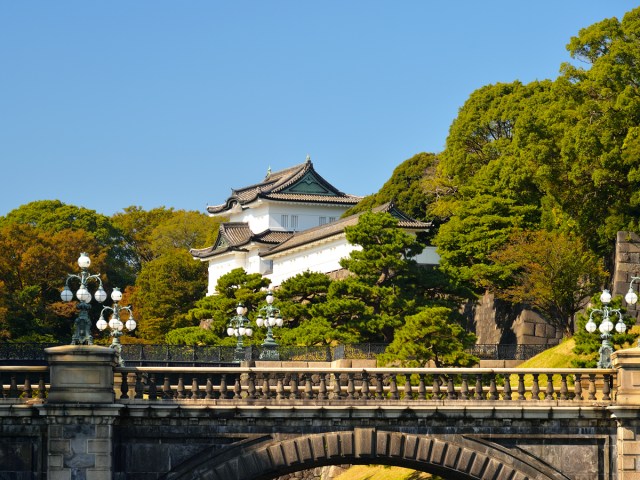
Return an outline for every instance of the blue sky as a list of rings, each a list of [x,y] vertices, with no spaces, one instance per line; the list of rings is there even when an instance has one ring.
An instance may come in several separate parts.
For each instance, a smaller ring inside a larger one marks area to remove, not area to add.
[[[556,78],[562,62],[571,60],[564,46],[579,30],[605,18],[619,17],[636,5],[620,0],[455,1],[279,1],[165,1],[161,0],[61,1],[7,1],[0,3],[0,215],[32,200],[55,199],[110,215],[132,204],[148,209],[163,206],[204,212],[206,205],[222,203],[235,188],[261,181],[270,165],[274,171],[303,162],[309,153],[318,172],[346,193],[365,195],[376,192],[402,161],[421,151],[440,152],[444,147],[449,126],[471,91],[490,83]]]

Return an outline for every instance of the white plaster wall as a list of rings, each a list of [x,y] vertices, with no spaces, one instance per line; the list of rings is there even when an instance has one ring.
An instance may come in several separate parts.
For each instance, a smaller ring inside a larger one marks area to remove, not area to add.
[[[326,224],[332,216],[338,219],[348,209],[345,207],[297,204],[274,202],[267,202],[261,201],[253,204],[247,210],[230,215],[230,221],[235,222],[247,222],[253,233],[260,233],[268,229],[277,230],[293,230],[291,216],[298,216],[298,225],[295,231],[300,231],[319,226],[321,216],[326,218]],[[283,226],[281,222],[283,213],[289,216],[289,226]]]
[[[438,265],[440,260],[438,253],[436,251],[436,247],[431,246],[427,246],[419,255],[414,258],[419,264],[430,265]]]
[[[209,260],[208,273],[208,286],[207,295],[212,295],[216,293],[215,288],[220,277],[225,274],[236,268],[243,268],[246,270],[245,252],[232,252],[228,254],[215,257]]]
[[[273,287],[279,286],[286,279],[301,273],[307,270],[322,273],[327,273],[338,270],[342,268],[339,263],[340,259],[348,256],[356,247],[347,243],[345,238],[341,237],[320,245],[311,246],[303,250],[297,251],[283,257],[273,258],[273,273],[265,276],[271,280]]]

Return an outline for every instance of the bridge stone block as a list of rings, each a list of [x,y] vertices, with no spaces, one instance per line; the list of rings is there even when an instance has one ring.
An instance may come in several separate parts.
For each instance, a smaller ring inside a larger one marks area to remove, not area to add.
[[[408,435],[405,440],[404,458],[410,459],[414,459],[416,456],[419,440],[416,436],[412,435]]]
[[[488,460],[485,456],[475,455],[472,461],[471,468],[468,470],[471,475],[480,478],[484,478],[482,475]]]
[[[312,454],[314,459],[318,459],[325,458],[328,454],[325,449],[325,444],[324,437],[320,435],[313,435],[310,439]]]
[[[446,444],[438,440],[434,440],[431,452],[431,462],[435,464],[442,465],[444,464],[444,456],[446,449]]]
[[[462,449],[455,445],[449,445],[446,452],[444,463],[445,466],[449,468],[455,468],[461,451]]]
[[[51,386],[48,394],[47,403],[54,403],[95,404],[102,403],[112,404],[115,400],[113,367],[115,367],[115,352],[112,348],[89,345],[66,345],[45,349],[50,367],[50,378]]]
[[[358,457],[372,457],[374,454],[374,429],[354,428],[354,433],[355,455]]]

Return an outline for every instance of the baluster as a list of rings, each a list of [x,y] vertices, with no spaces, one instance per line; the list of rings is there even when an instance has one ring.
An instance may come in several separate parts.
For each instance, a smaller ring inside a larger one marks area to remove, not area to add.
[[[604,374],[603,379],[603,396],[602,400],[605,401],[611,400],[610,391],[611,393],[611,375],[609,374]]]
[[[186,390],[184,384],[184,380],[183,375],[181,372],[178,377],[177,393],[177,397],[178,399],[182,399],[186,398]]]
[[[589,381],[588,396],[588,400],[596,400],[595,374],[589,374]]]
[[[261,391],[262,395],[262,398],[268,399],[270,396],[269,375],[270,374],[264,373],[262,375],[262,379],[263,379]]]
[[[23,389],[23,393],[25,398],[32,398],[33,392],[30,380],[28,376],[25,376],[25,379]]]
[[[547,385],[545,395],[545,400],[553,400],[554,398],[553,374],[549,373],[547,375]]]
[[[393,372],[390,377],[389,376],[390,380],[389,399],[393,400],[397,400],[399,399],[399,395],[397,385],[397,381],[396,376]]]
[[[326,374],[324,373],[320,373],[319,376],[320,380],[319,381],[319,386],[317,399],[320,400],[326,400],[328,396],[326,380]]]
[[[432,385],[433,385],[432,392],[432,398],[435,399],[440,399],[440,380],[439,375],[434,375]]]
[[[539,395],[540,391],[539,384],[539,374],[535,373],[531,375],[533,375],[533,382],[531,390],[532,396],[532,400],[539,400]]]
[[[236,375],[234,383],[234,393],[233,398],[236,399],[240,399],[241,397],[242,390],[241,386],[240,375]]]
[[[143,377],[142,373],[136,373],[135,376],[136,380],[135,381],[135,399],[143,399],[144,395],[144,387],[143,380],[142,382]]]
[[[292,399],[299,399],[300,397],[299,387],[298,382],[299,384],[299,378],[297,373],[292,373],[290,377],[290,381],[289,383],[290,387],[290,391],[289,398]]]
[[[448,373],[447,378],[447,399],[450,400],[455,400],[456,398],[455,388],[454,383],[453,375]]]
[[[384,398],[384,392],[383,375],[379,373],[375,373],[376,385],[376,390],[375,395],[376,399],[381,400]]]
[[[9,398],[19,398],[20,394],[17,384],[16,375],[12,373],[11,377],[9,391]]]
[[[525,375],[521,373],[518,373],[518,400],[523,401],[527,400],[526,399],[526,395],[525,394],[526,392],[524,379]]]
[[[499,399],[498,391],[497,388],[496,384],[495,373],[492,372],[490,375],[489,397],[490,400],[495,401]]]
[[[363,371],[362,376],[361,398],[368,400],[370,397],[369,376],[369,374],[365,371]]]
[[[424,373],[419,373],[421,374],[418,374],[419,379],[418,382],[418,399],[422,400],[426,400],[427,398],[427,387],[424,383]]]
[[[304,388],[304,399],[309,400],[313,398],[313,394],[312,375],[308,373],[304,376],[305,387]]]
[[[200,398],[201,397],[199,389],[199,385],[198,381],[196,377],[192,377],[191,394],[191,398],[192,400],[196,400]]]
[[[43,373],[40,373],[39,377],[38,390],[37,398],[40,399],[44,399],[46,396],[46,387],[44,375]],[[2,397],[1,386],[1,382],[0,385],[0,397]]]
[[[171,389],[169,374],[167,372],[164,376],[162,391],[163,391],[163,399],[172,399],[173,397],[173,393]]]
[[[228,389],[226,379],[226,374],[222,373],[221,376],[219,391],[219,398],[222,399],[227,399],[228,397]]]
[[[250,399],[255,399],[256,397],[256,387],[255,383],[256,375],[254,372],[249,372],[248,374],[247,389],[247,398]]]
[[[568,398],[567,374],[563,373],[561,373],[561,381],[560,396],[560,400],[567,400]]]
[[[155,374],[151,374],[150,378],[149,379],[149,384],[148,397],[150,401],[154,401],[157,400],[157,391],[156,378]]]
[[[277,380],[276,385],[276,400],[280,400],[284,399],[285,395],[285,393],[283,381],[283,375],[281,374],[277,374],[276,376]]]
[[[212,378],[209,374],[206,379],[205,392],[205,399],[210,400],[215,398],[215,394],[213,386],[213,382]]]
[[[333,381],[331,382],[333,386],[333,389],[331,394],[329,394],[329,397],[333,399],[340,399],[342,394],[340,382],[340,379],[341,375],[333,374],[331,374]]]
[[[347,375],[347,394],[346,398],[349,399],[354,399],[355,397],[355,388],[354,377],[354,373],[349,372]]]
[[[573,399],[576,400],[583,400],[581,379],[582,375],[581,373],[575,373],[574,376],[574,395]]]
[[[460,395],[460,399],[463,400],[469,400],[468,376],[465,372],[464,374],[463,372],[462,377]]]
[[[504,375],[503,400],[507,401],[511,401],[512,399],[512,391],[510,383],[510,379],[511,375],[508,373]]]
[[[413,395],[411,381],[411,376],[412,375],[408,374],[405,376],[404,393],[404,399],[407,400],[413,400]]]
[[[478,400],[485,400],[485,396],[483,391],[482,378],[482,374],[477,373],[479,374],[476,374],[475,398]]]
[[[121,373],[120,395],[120,399],[127,399],[129,398],[128,393],[129,388],[128,385],[128,378],[126,373]]]

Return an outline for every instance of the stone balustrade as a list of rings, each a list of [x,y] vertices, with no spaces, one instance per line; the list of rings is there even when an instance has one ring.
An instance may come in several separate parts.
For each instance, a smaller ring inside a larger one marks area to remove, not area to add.
[[[598,369],[535,369],[425,368],[421,369],[383,368],[300,368],[202,367],[180,368],[158,367],[116,367],[115,402],[199,400],[205,401],[282,402],[287,400],[340,401],[453,401],[537,401],[600,402],[615,404],[617,371]],[[25,403],[29,401],[46,401],[49,389],[49,368],[41,366],[0,366],[0,401],[7,403]]]
[[[25,403],[29,401],[35,402],[37,400],[44,401],[48,393],[49,387],[49,368],[45,366],[0,366],[0,401],[7,403]]]
[[[609,405],[616,401],[616,369],[570,369],[444,368],[253,368],[250,367],[210,368],[125,367],[116,369],[116,402],[131,402],[176,401],[267,403],[302,402],[379,402],[395,401],[399,402],[498,401],[550,401]]]

